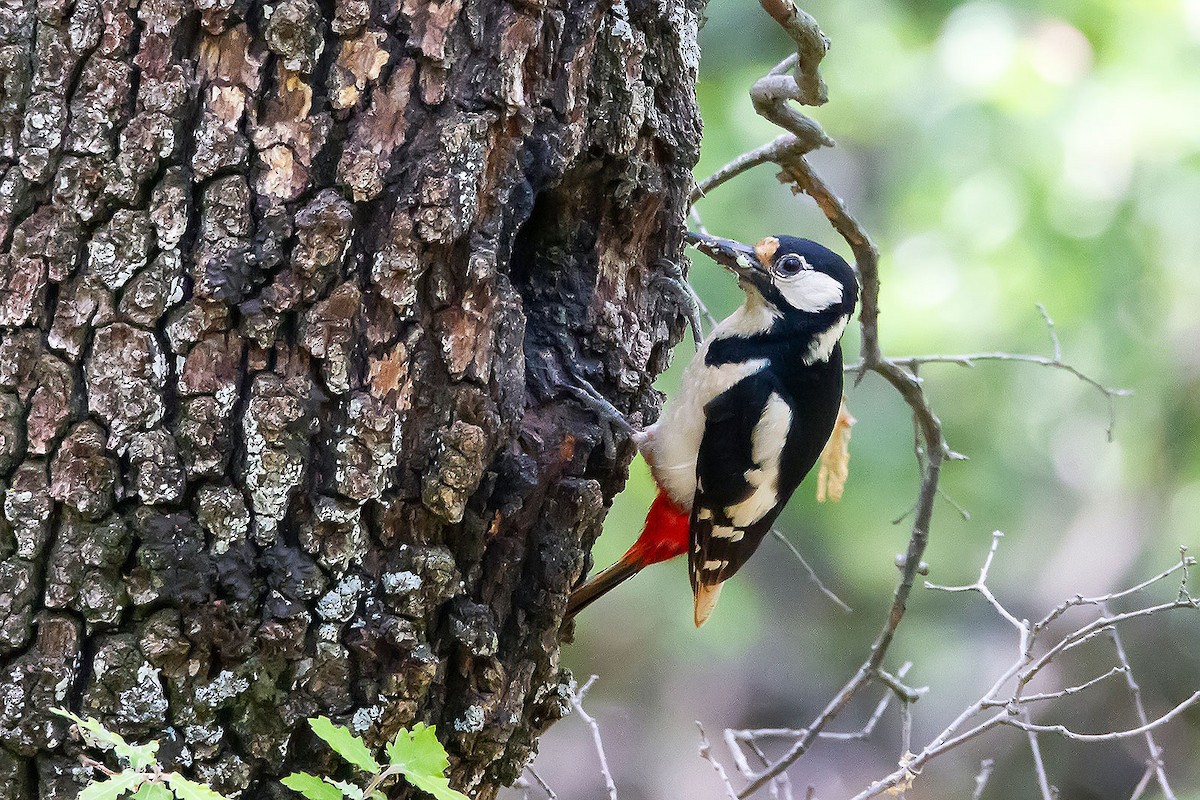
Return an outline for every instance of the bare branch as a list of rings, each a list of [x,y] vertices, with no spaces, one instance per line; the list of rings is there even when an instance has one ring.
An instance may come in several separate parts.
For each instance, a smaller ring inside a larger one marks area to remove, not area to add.
[[[526,769],[543,791],[546,793],[548,800],[557,800],[557,795],[543,778],[533,769],[532,765],[528,765]]]
[[[927,688],[911,689],[899,682],[912,666],[912,662],[905,662],[897,672],[895,677],[887,676],[900,686],[900,692],[890,688],[883,695],[867,721],[862,728],[856,731],[841,732],[837,731],[820,731],[819,738],[844,741],[864,740],[870,736],[889,706],[893,698],[911,696],[918,697],[926,692]],[[739,745],[743,742],[758,754],[756,740],[768,738],[784,738],[797,739],[808,734],[803,730],[776,728],[743,730],[725,729],[725,739],[741,772],[745,775],[752,777],[754,773],[747,763]],[[769,765],[769,761],[764,760],[764,766]]]
[[[784,153],[795,149],[798,145],[796,137],[790,134],[785,134],[778,137],[770,143],[738,156],[708,177],[698,182],[691,193],[690,201],[693,205],[714,189],[734,178],[755,167],[767,163],[776,163]]]
[[[1120,669],[1125,675],[1126,683],[1133,701],[1137,717],[1144,727],[1150,724],[1142,697],[1140,687],[1133,676],[1132,669],[1119,632],[1114,626],[1110,632]],[[1148,766],[1159,784],[1164,796],[1164,800],[1175,800],[1175,794],[1171,788],[1163,767],[1162,750],[1155,739],[1151,730],[1147,729],[1145,733],[1145,739],[1149,753]],[[1104,614],[1111,615],[1106,604],[1101,607]],[[1181,561],[1187,562],[1186,555]]]
[[[904,790],[929,761],[998,726],[1005,725],[1023,730],[1027,735],[1050,732],[1081,742],[1108,741],[1145,735],[1151,755],[1148,764],[1152,772],[1161,771],[1161,751],[1151,734],[1151,730],[1166,723],[1200,700],[1200,691],[1161,717],[1151,720],[1142,706],[1137,713],[1141,726],[1131,730],[1097,734],[1078,734],[1060,725],[1037,725],[1029,721],[1026,709],[1033,702],[1081,692],[1116,674],[1124,674],[1132,686],[1131,666],[1122,646],[1118,651],[1118,664],[1107,673],[1084,683],[1053,692],[1024,696],[1023,689],[1041,669],[1075,645],[1105,634],[1119,638],[1117,624],[1177,608],[1198,608],[1197,601],[1184,591],[1172,602],[1155,604],[1121,613],[1112,613],[1107,606],[1107,598],[1128,596],[1135,590],[1139,591],[1177,571],[1185,572],[1190,560],[1185,554],[1174,567],[1129,589],[1090,599],[1089,605],[1101,607],[1099,617],[1062,636],[1039,657],[1033,655],[1038,636],[1045,633],[1045,625],[1032,629],[1027,622],[1016,625],[1020,640],[1017,659],[980,699],[966,708],[922,750],[903,761],[900,768],[872,784],[854,799],[861,800],[889,791]],[[937,587],[949,591],[988,590],[985,583],[992,565],[1000,535],[997,531],[975,584],[959,587]],[[965,727],[989,708],[1002,709],[969,727]],[[1084,600],[1080,596],[1059,606],[1055,610],[1060,616],[1063,609]],[[1013,619],[997,601],[993,606],[1010,624]],[[1173,797],[1164,775],[1160,782],[1167,797]],[[1044,797],[1049,790],[1049,781],[1039,776]],[[1037,746],[1030,738],[1031,749]],[[1134,704],[1140,705],[1140,694]],[[1041,759],[1038,750],[1034,759]]]
[[[785,545],[802,566],[808,574],[810,579],[822,594],[846,613],[850,613],[854,610],[835,593],[825,585],[813,568],[800,552],[798,548],[777,528],[771,528],[771,535]]]
[[[609,800],[618,800],[616,787],[607,760],[600,731],[597,721],[584,710],[582,704],[585,695],[597,679],[598,675],[592,675],[583,686],[578,686],[573,681],[569,690],[569,700],[573,708],[580,718],[588,725],[591,730],[594,746],[597,753]]]
[[[943,586],[926,581],[925,586],[929,589],[950,592],[957,592],[974,591],[982,594],[992,607],[1021,634],[1023,642],[1029,631],[1028,623],[1017,619],[1000,603],[986,584],[989,572],[1000,541],[1004,534],[998,530],[993,532],[991,547],[976,581],[970,585],[960,586]]]
[[[1064,371],[1101,392],[1106,398],[1109,420],[1107,428],[1107,437],[1111,442],[1116,420],[1115,398],[1132,395],[1132,390],[1108,387],[1071,364],[1063,361],[1061,357],[1061,346],[1055,333],[1052,338],[1056,354],[1052,357],[1004,352],[981,352],[951,355],[932,354],[889,359],[894,363],[912,369],[925,364],[953,364],[970,367],[981,361],[999,361],[1027,363]],[[862,369],[860,362],[845,366],[846,372],[854,372]]]
[[[699,750],[699,754],[709,762],[717,773],[720,778],[730,800],[737,800],[737,795],[724,768],[711,752],[711,746],[701,723],[697,720],[696,724],[700,734],[701,740],[701,744]]]
[[[904,703],[914,703],[928,691],[928,687],[915,688],[907,686],[900,680],[904,670],[900,671],[896,677],[881,668],[876,668],[873,677],[886,686]],[[911,662],[906,662],[905,669],[911,666]]]
[[[1130,800],[1139,800],[1143,795],[1150,782],[1154,777],[1155,773],[1155,769],[1154,765],[1149,765],[1143,773],[1142,777],[1136,785],[1131,795]]]
[[[1136,585],[1120,592],[1094,597],[1084,597],[1079,595],[1058,605],[1032,628],[1035,633],[1040,632],[1070,609],[1076,607],[1102,605],[1140,592],[1180,571],[1184,572],[1184,579],[1180,591],[1180,599],[1187,599],[1186,586],[1186,575],[1188,567],[1195,564],[1195,559],[1186,555],[1186,548],[1181,548],[1181,559],[1167,569]]]
[[[1062,350],[1053,319],[1050,316],[1046,308],[1043,304],[1039,303],[1036,306],[1046,323],[1053,348],[1054,357],[1055,361],[1062,362]]]
[[[1022,696],[1016,701],[1021,705],[1053,699],[1058,699],[1080,693],[1114,676],[1127,672],[1129,667],[1123,666],[1115,666],[1105,673],[1082,684],[1072,686],[1058,691]],[[988,701],[983,704],[984,707],[1010,707],[1014,704],[1010,698],[1003,700]]]
[[[1052,725],[1038,725],[1011,718],[1002,719],[1000,723],[1027,731],[1053,733],[1075,741],[1088,742],[1105,742],[1137,737],[1170,722],[1200,700],[1199,690],[1165,714],[1149,722],[1132,729],[1098,734],[1077,733],[1060,724]]]
[[[1120,622],[1136,618],[1148,616],[1167,610],[1182,608],[1198,608],[1196,601],[1190,597],[1147,607],[1124,613],[1101,617],[1067,635],[1023,671],[1019,681],[1021,685],[1025,685],[1061,652],[1110,628]]]
[[[1055,794],[1051,789],[1042,757],[1036,731],[1028,730],[1027,734],[1036,774],[1038,786],[1043,800],[1055,800]],[[1025,711],[1024,716],[1025,722],[1029,721],[1028,711]]]

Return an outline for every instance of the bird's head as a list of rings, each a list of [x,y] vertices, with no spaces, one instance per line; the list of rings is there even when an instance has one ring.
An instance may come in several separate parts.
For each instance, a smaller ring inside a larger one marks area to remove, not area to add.
[[[766,237],[753,247],[728,239],[688,232],[687,239],[693,246],[736,274],[746,291],[757,291],[765,301],[785,316],[792,314],[827,314],[839,316],[852,314],[857,301],[858,283],[853,270],[838,254],[813,241],[791,236]]]

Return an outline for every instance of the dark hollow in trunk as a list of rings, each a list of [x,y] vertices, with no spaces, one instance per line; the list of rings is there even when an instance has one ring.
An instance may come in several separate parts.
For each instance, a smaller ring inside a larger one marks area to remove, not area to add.
[[[420,719],[435,724],[452,757],[452,785],[485,799],[518,776],[545,728],[565,712],[558,648],[567,592],[580,576],[611,496],[621,487],[633,448],[562,387],[583,376],[634,418],[653,416],[658,402],[650,381],[665,367],[684,320],[655,261],[680,258],[683,213],[701,130],[694,99],[700,0],[140,0],[0,0],[0,769],[0,799],[74,798],[84,776],[55,704],[97,717],[132,740],[162,739],[164,761],[242,798],[285,797],[274,779],[296,767],[321,770],[335,763],[303,721],[324,713],[377,742]]]

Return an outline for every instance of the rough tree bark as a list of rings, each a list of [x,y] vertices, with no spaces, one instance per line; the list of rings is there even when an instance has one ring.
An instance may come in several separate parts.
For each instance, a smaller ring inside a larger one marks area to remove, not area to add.
[[[0,0],[0,724],[0,799],[73,798],[84,775],[54,704],[99,717],[132,739],[162,738],[165,760],[242,797],[278,797],[272,778],[329,757],[306,730],[304,718],[325,713],[378,740],[419,719],[435,723],[452,756],[452,784],[485,799],[518,776],[541,733],[565,708],[558,657],[562,609],[633,451],[563,389],[574,369],[631,414],[652,415],[658,401],[650,386],[681,332],[683,316],[661,287],[656,258],[679,259],[683,213],[700,136],[695,100],[697,0]]]

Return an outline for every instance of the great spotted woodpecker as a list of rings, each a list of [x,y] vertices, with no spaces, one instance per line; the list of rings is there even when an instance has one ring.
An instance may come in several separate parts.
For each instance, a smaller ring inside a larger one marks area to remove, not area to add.
[[[712,331],[685,370],[680,391],[668,400],[657,423],[634,436],[659,488],[641,535],[620,560],[571,594],[567,612],[569,618],[645,566],[688,553],[696,626],[703,625],[713,610],[724,582],[734,575],[758,547],[800,482],[815,464],[834,427],[844,387],[840,338],[856,306],[858,286],[853,270],[839,255],[813,241],[789,236],[768,237],[753,248],[731,240],[689,233],[689,243],[736,274],[746,302]]]

